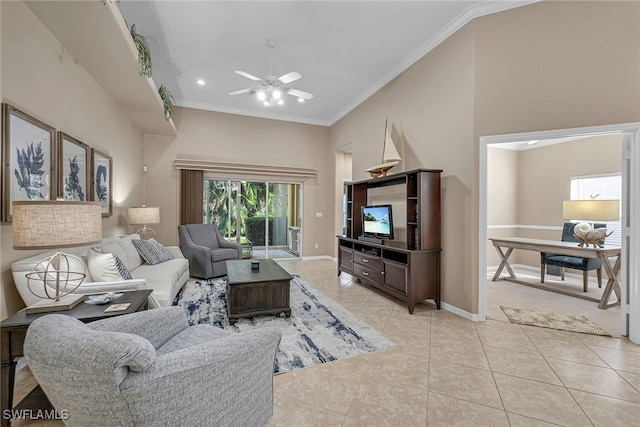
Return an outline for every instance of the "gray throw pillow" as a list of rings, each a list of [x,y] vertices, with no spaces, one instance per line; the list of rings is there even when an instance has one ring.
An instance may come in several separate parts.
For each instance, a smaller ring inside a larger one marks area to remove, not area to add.
[[[171,252],[153,238],[152,239],[146,240],[136,239],[132,240],[133,245],[135,246],[141,256],[148,264],[153,265],[158,264],[173,259]]]

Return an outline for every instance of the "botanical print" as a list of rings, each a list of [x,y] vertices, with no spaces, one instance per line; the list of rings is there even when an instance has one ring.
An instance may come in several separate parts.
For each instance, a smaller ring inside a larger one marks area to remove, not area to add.
[[[65,200],[76,201],[83,201],[87,200],[87,184],[88,180],[87,167],[87,156],[88,150],[87,146],[77,141],[75,141],[63,134],[61,137],[61,169],[62,173],[61,180],[62,190],[61,194]]]
[[[107,177],[108,179],[108,172],[107,167],[103,165],[98,165],[96,173],[96,192],[97,200],[103,203],[107,203],[109,193]]]
[[[45,165],[44,153],[42,149],[42,144],[40,141],[34,148],[34,141],[26,142],[25,148],[16,147],[16,162],[18,167],[13,169],[16,180],[16,184],[19,195],[22,191],[27,199],[44,199],[45,175],[44,165]]]
[[[105,155],[94,149],[93,152],[93,201],[99,201],[102,207],[102,212],[103,216],[110,216],[112,213],[112,195],[111,191],[112,175],[111,157]]]
[[[3,179],[2,216],[2,221],[10,221],[12,213],[11,202],[26,200],[48,200],[55,191],[55,178],[52,174],[53,168],[54,135],[56,131],[47,125],[6,104],[3,104],[5,119],[4,123],[8,125],[3,134],[3,152],[6,160],[3,164],[2,181]]]

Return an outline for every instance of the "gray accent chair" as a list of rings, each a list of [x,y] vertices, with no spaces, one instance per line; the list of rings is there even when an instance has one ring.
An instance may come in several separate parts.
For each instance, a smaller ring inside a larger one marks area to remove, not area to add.
[[[240,243],[230,242],[224,239],[216,224],[187,224],[178,226],[178,231],[180,244],[180,248],[183,254],[189,261],[190,276],[205,279],[227,275],[226,264],[226,260],[241,259],[242,252]]]
[[[147,311],[114,317],[85,324],[70,316],[58,314],[45,315],[31,323],[25,338],[24,353],[31,371],[56,410],[68,412],[67,426],[91,426],[262,426],[273,414],[273,375],[276,352],[282,333],[272,327],[237,333],[229,332],[207,324],[189,326],[183,307],[166,307]]]

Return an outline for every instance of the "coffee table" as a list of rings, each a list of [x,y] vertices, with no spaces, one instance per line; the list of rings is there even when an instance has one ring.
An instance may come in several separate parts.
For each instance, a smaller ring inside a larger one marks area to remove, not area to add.
[[[265,314],[278,314],[283,313],[287,318],[291,315],[290,302],[290,283],[292,276],[288,273],[272,259],[260,260],[260,268],[256,270],[251,269],[251,264],[249,260],[234,260],[226,261],[227,273],[227,295],[228,299],[227,310],[230,324],[234,325],[238,318],[250,317]]]
[[[13,406],[13,393],[16,363],[16,359],[23,355],[23,345],[28,327],[34,320],[45,315],[54,313],[42,313],[26,314],[25,309],[0,322],[1,332],[1,371],[2,375],[1,388],[2,401],[1,406],[2,411],[0,415],[1,427],[10,426],[10,418],[4,415],[11,414],[11,410],[22,411],[34,410],[34,415],[39,410],[50,410],[52,407],[42,389],[38,386],[33,390],[18,404]],[[70,310],[54,312],[58,314],[63,314],[72,316],[86,323],[93,321],[145,310],[148,308],[148,298],[152,291],[151,289],[134,291],[123,291],[121,297],[113,301],[113,304],[131,303],[127,310],[122,311],[105,313],[104,309],[111,304],[101,305],[94,305],[81,303]]]

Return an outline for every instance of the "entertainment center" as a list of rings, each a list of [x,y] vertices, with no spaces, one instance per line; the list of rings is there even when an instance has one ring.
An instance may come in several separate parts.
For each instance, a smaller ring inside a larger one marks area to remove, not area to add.
[[[358,278],[361,282],[375,287],[406,302],[408,307],[409,313],[413,314],[416,303],[428,299],[434,300],[436,307],[440,310],[440,281],[441,227],[440,180],[442,170],[418,169],[383,177],[346,184],[347,207],[346,234],[338,237],[338,274],[345,272]],[[405,239],[378,241],[363,236],[362,207],[368,205],[368,191],[375,188],[381,188],[387,186],[402,186],[406,192],[406,218],[394,218],[397,226],[406,225],[406,234]]]

